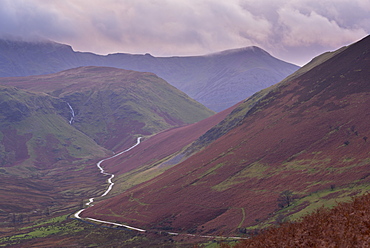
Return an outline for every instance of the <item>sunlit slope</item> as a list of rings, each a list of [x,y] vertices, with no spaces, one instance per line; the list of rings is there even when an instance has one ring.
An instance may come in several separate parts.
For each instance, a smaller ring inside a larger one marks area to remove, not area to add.
[[[254,104],[245,105],[248,109],[235,110],[240,116],[237,125],[233,125],[222,134],[212,133],[216,138],[210,138],[210,144],[201,151],[157,177],[107,201],[86,210],[85,214],[107,219],[113,219],[141,227],[194,233],[217,234],[244,232],[246,228],[253,226],[261,227],[266,223],[272,223],[294,213],[298,215],[308,212],[322,204],[335,204],[335,199],[342,200],[348,199],[350,195],[361,194],[369,188],[368,172],[370,161],[369,157],[370,117],[368,113],[370,86],[368,79],[370,71],[370,37],[366,38],[331,56],[327,60],[317,64],[310,69],[262,95]],[[294,200],[281,203],[278,199],[288,190]]]

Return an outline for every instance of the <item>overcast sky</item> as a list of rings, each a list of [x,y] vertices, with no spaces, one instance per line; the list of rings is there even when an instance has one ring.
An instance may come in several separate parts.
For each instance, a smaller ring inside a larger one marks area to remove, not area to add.
[[[317,55],[357,41],[370,33],[370,0],[176,0],[0,0],[0,38],[47,39],[70,45],[77,51],[86,51],[102,54],[119,52],[130,53],[149,53],[155,56],[192,55],[200,55],[229,49],[255,45],[264,49],[274,56],[299,65],[303,65]]]

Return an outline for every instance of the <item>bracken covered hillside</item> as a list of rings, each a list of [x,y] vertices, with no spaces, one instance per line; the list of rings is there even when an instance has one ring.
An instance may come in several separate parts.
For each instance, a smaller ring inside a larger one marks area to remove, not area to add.
[[[332,209],[322,208],[304,217],[299,222],[288,222],[284,223],[279,227],[271,228],[262,232],[262,233],[249,239],[243,241],[232,248],[243,248],[252,247],[250,248],[281,247],[370,247],[370,195],[368,194],[363,196],[355,198],[352,202],[346,203],[340,203]],[[229,246],[224,245],[225,248]]]

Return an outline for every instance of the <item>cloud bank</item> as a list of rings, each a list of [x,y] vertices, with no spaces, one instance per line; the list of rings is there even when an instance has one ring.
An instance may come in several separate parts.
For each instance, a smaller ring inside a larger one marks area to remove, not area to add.
[[[72,45],[75,50],[88,51],[103,54],[118,52],[135,53],[150,53],[157,56],[188,55],[204,54],[228,49],[253,45],[260,46],[278,58],[302,65],[318,54],[353,42],[367,35],[370,31],[370,0],[323,0],[319,1],[297,0],[227,0],[78,0],[2,0],[0,4],[0,36],[27,39],[48,39]]]

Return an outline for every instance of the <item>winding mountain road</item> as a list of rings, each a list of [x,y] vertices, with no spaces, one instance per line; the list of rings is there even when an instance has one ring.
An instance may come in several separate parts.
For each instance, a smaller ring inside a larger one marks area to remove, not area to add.
[[[114,184],[112,181],[113,177],[114,179],[114,174],[109,173],[105,172],[105,171],[101,165],[103,162],[121,155],[124,153],[129,151],[139,145],[141,141],[142,137],[138,137],[137,140],[136,144],[129,148],[112,156],[99,161],[97,164],[97,166],[100,170],[101,173],[105,175],[110,176],[111,177],[107,180],[109,184],[108,188],[100,197],[106,196],[112,189]],[[147,230],[118,223],[106,221],[88,217],[83,218],[79,215],[87,208],[83,208],[74,214],[74,217],[81,220],[96,222],[115,226],[122,227],[140,232],[147,232]],[[162,233],[164,233],[170,235],[178,236],[181,235],[193,237],[209,238],[226,239],[245,239],[247,238],[239,237],[216,236],[204,235],[199,235],[179,233],[162,231]],[[93,203],[95,198],[90,198],[86,205],[89,206]]]
[[[110,176],[111,177],[107,180],[109,184],[108,188],[100,197],[106,196],[112,189],[114,184],[112,181],[113,177],[114,179],[114,174],[108,173],[103,169],[101,165],[103,162],[121,155],[124,153],[129,151],[140,144],[142,137],[138,137],[137,140],[136,144],[127,149],[112,156],[99,161],[97,164],[97,166],[100,170],[101,173],[105,175]],[[85,220],[88,220],[101,223],[113,225],[123,227],[141,232],[145,232],[146,230],[130,226],[117,223],[100,220],[92,218],[83,218]],[[78,219],[82,219],[80,215],[86,208],[83,208],[74,214],[74,217]],[[95,198],[90,198],[86,205],[89,206],[93,203]]]

